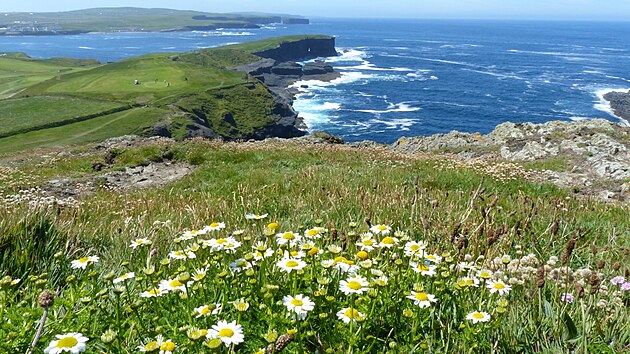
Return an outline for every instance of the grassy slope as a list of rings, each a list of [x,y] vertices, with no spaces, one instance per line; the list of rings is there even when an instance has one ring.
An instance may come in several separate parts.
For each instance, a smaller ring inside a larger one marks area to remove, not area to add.
[[[126,131],[121,129],[111,130],[109,137],[141,131],[152,118],[154,124],[158,116],[168,122],[167,113],[172,111],[171,105],[179,106],[184,112],[195,112],[196,118],[204,119],[211,128],[226,138],[237,138],[245,136],[277,119],[271,114],[272,98],[265,88],[257,84],[252,87],[244,74],[226,69],[258,60],[250,51],[276,46],[281,42],[297,40],[308,36],[290,36],[264,40],[241,47],[228,47],[214,48],[178,54],[156,53],[130,58],[119,62],[83,67],[90,61],[74,61],[70,59],[32,60],[16,53],[0,58],[0,91],[12,96],[10,100],[0,101],[0,105],[10,108],[6,116],[0,118],[6,124],[0,131],[8,132],[60,121],[76,116],[85,116],[98,112],[99,108],[105,111],[112,107],[133,104],[148,105],[165,114],[150,116],[139,129],[131,127]],[[89,131],[101,124],[100,121],[89,123],[73,125],[60,141],[74,143],[88,140],[73,140],[80,126]],[[18,136],[12,139],[0,139],[0,151],[11,151],[31,146],[30,141],[21,144]],[[176,120],[181,127],[189,124],[192,120],[175,112]],[[35,102],[36,119],[27,120],[35,114],[30,102]],[[186,133],[178,129],[176,137],[182,137]],[[223,119],[230,116],[235,120],[231,124]],[[54,136],[49,133],[41,132],[37,136]],[[26,134],[22,139],[30,139],[31,135]],[[1,81],[3,72],[7,82]],[[67,132],[61,128],[55,132]],[[95,135],[90,142],[99,139]],[[139,81],[139,85],[134,84],[135,79]],[[86,107],[82,113],[81,107]]]
[[[244,228],[257,239],[262,235],[255,224],[242,220],[245,213],[271,213],[265,221],[278,220],[282,230],[298,230],[301,226],[310,227],[320,218],[324,227],[349,235],[349,222],[356,221],[363,230],[366,219],[408,231],[414,239],[427,241],[431,251],[442,251],[461,256],[465,253],[482,254],[488,259],[506,254],[516,256],[515,245],[545,261],[552,255],[561,257],[571,236],[579,238],[569,262],[569,266],[595,268],[598,260],[605,260],[603,272],[619,274],[611,269],[615,262],[621,261],[623,271],[628,267],[623,249],[630,246],[628,209],[569,198],[566,193],[551,186],[485,175],[476,170],[455,167],[446,161],[408,159],[381,151],[359,151],[344,147],[260,144],[256,145],[188,142],[175,144],[123,149],[112,168],[168,152],[177,159],[192,160],[201,165],[192,175],[167,187],[144,190],[122,195],[105,191],[85,200],[77,209],[61,209],[34,215],[25,205],[0,209],[0,235],[9,238],[19,234],[25,220],[44,220],[49,230],[60,240],[48,253],[29,251],[40,258],[27,258],[26,263],[4,263],[3,268],[16,277],[21,266],[36,274],[47,269],[50,279],[65,279],[64,269],[56,267],[84,254],[97,254],[102,257],[98,272],[119,274],[121,261],[131,261],[126,269],[142,269],[146,259],[130,255],[129,241],[138,237],[150,237],[160,255],[156,261],[165,257],[173,238],[186,228],[196,228],[214,221],[224,221],[229,229]],[[475,334],[466,345],[497,340],[501,352],[522,349],[526,351],[566,352],[579,346],[583,352],[605,352],[610,338],[597,333],[627,333],[627,317],[600,323],[597,331],[588,326],[601,313],[594,309],[589,319],[580,317],[580,304],[570,308],[556,301],[558,289],[551,280],[534,296],[510,297],[508,310],[497,323]],[[81,170],[83,175],[91,175],[90,163],[104,158],[98,154],[57,158],[54,163],[22,163],[21,173],[32,176],[37,181],[67,175],[69,170]],[[274,323],[273,317],[261,315],[249,325],[246,344],[250,350]],[[563,323],[557,319],[554,311],[569,311],[577,323],[578,341],[567,341]],[[407,330],[388,335],[389,327],[382,329],[383,333],[371,332],[379,341],[396,339],[406,352],[417,343],[404,341],[409,328],[404,324],[395,324]],[[467,248],[460,251],[450,240],[455,228],[469,240]],[[83,329],[95,342],[111,320],[103,317],[98,329]],[[439,349],[435,332],[449,323],[443,323],[420,340]],[[52,254],[62,249],[71,255],[61,263],[52,261]],[[390,304],[398,321],[404,321],[401,304]],[[507,232],[490,245],[488,239],[506,224]],[[542,311],[537,311],[539,297],[553,301]],[[177,333],[177,324],[166,324],[166,333]],[[173,224],[157,226],[153,222],[167,220]],[[421,319],[426,317],[429,309],[420,309]],[[588,294],[583,303],[594,307]],[[550,231],[554,222],[559,224],[558,232]],[[21,252],[4,253],[17,259]],[[179,324],[189,322],[182,314]],[[600,251],[594,255],[591,246]],[[331,331],[346,331],[340,327]]]

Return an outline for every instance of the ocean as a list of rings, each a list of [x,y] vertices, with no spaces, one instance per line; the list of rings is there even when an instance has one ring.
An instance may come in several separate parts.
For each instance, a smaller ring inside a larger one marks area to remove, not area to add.
[[[371,140],[388,144],[403,136],[427,135],[452,131],[488,133],[497,125],[505,121],[538,123],[554,120],[576,120],[604,118],[629,124],[614,115],[602,95],[610,90],[630,90],[630,22],[556,22],[498,21],[313,19],[311,25],[281,25],[245,30],[221,30],[205,32],[133,33],[100,33],[64,36],[36,36],[0,37],[0,51],[20,51],[37,58],[60,57],[94,58],[106,62],[152,52],[178,52],[291,34],[318,33],[334,35],[340,56],[327,59],[343,76],[331,82],[298,82],[296,86],[308,85],[297,97],[294,105],[311,131],[327,131],[342,137],[347,141]]]

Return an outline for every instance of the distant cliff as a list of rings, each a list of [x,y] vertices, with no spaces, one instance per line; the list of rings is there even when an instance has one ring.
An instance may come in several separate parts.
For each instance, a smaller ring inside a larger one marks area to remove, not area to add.
[[[293,61],[311,58],[337,56],[334,37],[328,37],[326,38],[308,38],[297,41],[291,41],[285,42],[274,48],[252,53],[255,55],[265,58],[273,59],[279,62]]]
[[[605,100],[609,101],[615,115],[622,118],[626,120],[630,120],[630,91],[628,92],[608,92],[603,96]]]

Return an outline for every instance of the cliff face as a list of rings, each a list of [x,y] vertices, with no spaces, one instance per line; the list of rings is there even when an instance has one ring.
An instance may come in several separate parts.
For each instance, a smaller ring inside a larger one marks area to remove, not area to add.
[[[308,38],[298,41],[281,43],[277,48],[252,53],[263,58],[268,58],[279,62],[292,61],[321,57],[338,56],[335,47],[335,37],[329,38]]]
[[[609,101],[612,109],[617,116],[630,121],[630,91],[628,92],[611,92],[607,93],[603,96],[605,100]]]

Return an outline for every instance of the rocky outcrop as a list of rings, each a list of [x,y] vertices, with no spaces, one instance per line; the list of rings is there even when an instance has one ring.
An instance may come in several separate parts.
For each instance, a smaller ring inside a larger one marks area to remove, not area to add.
[[[281,43],[278,47],[271,49],[252,53],[260,57],[273,59],[279,62],[294,61],[322,57],[326,57],[337,56],[334,37],[329,37],[327,38],[305,38],[300,40]]]
[[[608,92],[603,96],[605,100],[609,101],[615,115],[622,118],[626,120],[630,120],[630,91],[626,92]]]
[[[463,133],[455,131],[449,133],[422,137],[401,138],[389,148],[407,154],[426,152],[451,153],[467,160],[481,158],[496,160],[513,161],[528,165],[542,173],[547,181],[591,195],[596,195],[630,202],[630,127],[602,119],[594,119],[575,122],[555,121],[542,124],[526,123],[503,123],[487,135]]]

